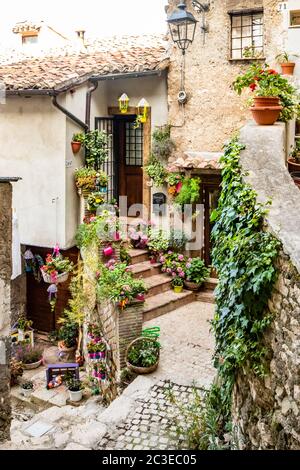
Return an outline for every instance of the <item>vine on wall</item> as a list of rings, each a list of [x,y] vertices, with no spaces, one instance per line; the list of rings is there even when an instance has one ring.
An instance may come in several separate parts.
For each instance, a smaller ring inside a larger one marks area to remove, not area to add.
[[[237,372],[242,369],[250,371],[259,376],[263,376],[267,370],[268,351],[265,346],[263,335],[273,320],[267,306],[277,276],[275,261],[279,253],[280,243],[272,234],[264,230],[264,217],[267,211],[267,206],[257,202],[257,196],[254,190],[244,182],[243,175],[239,160],[240,153],[245,147],[235,138],[226,146],[222,162],[224,167],[222,173],[222,190],[217,209],[212,213],[211,220],[214,224],[212,235],[214,246],[212,254],[213,264],[218,273],[219,281],[216,291],[216,312],[212,323],[216,341],[215,358],[215,366],[218,370],[219,386],[213,386],[208,396],[210,402],[217,399],[219,409],[223,410],[218,418],[219,424],[229,422],[230,416],[232,389]]]

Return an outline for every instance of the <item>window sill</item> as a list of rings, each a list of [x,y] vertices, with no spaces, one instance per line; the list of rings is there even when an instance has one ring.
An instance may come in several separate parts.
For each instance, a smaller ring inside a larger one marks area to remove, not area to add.
[[[267,59],[264,57],[260,58],[237,58],[239,59],[235,58],[236,59],[232,58],[229,58],[228,61],[231,62],[247,62],[245,63],[256,61],[264,61]]]

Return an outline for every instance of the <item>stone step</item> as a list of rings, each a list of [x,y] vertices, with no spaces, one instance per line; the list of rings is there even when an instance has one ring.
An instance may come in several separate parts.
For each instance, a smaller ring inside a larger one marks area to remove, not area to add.
[[[146,300],[143,309],[143,320],[147,321],[160,316],[174,310],[191,302],[195,300],[195,296],[193,292],[184,290],[181,294],[177,294],[172,290],[152,296]]]
[[[160,274],[160,266],[162,266],[158,263],[153,264],[149,261],[145,261],[143,262],[131,265],[129,267],[133,274],[135,278],[147,278],[154,275],[159,274]]]
[[[167,276],[163,274],[156,274],[145,279],[145,283],[148,289],[149,289],[146,298],[152,297],[153,296],[167,291],[171,289],[171,277]]]
[[[204,289],[213,290],[217,287],[218,283],[218,279],[216,278],[210,278],[206,281],[205,281],[203,285]]]
[[[213,304],[215,303],[215,299],[213,291],[209,289],[206,290],[206,289],[196,293],[196,300],[199,301],[207,303],[211,303]]]
[[[139,249],[135,249],[133,248],[128,250],[128,253],[131,259],[131,263],[132,265],[140,263],[145,261],[149,261],[149,257],[148,250]]]

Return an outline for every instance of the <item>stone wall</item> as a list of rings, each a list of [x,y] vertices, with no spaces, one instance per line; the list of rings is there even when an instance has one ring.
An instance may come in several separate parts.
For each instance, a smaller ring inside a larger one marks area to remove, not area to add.
[[[238,375],[234,389],[233,404],[233,418],[241,449],[300,449],[300,355],[300,236],[300,193],[287,171],[284,162],[285,125],[281,124],[270,126],[258,126],[251,123],[242,129],[240,139],[247,147],[241,154],[242,167],[247,173],[246,180],[257,193],[259,202],[273,201],[266,218],[266,229],[272,232],[282,243],[282,251],[277,261],[279,276],[269,303],[269,310],[273,315],[274,321],[264,339],[269,352],[269,373],[262,379],[243,373]]]
[[[18,319],[21,315],[26,315],[26,273],[24,273],[11,281],[11,325],[15,324]]]
[[[180,90],[180,75],[181,53],[173,43],[170,44],[171,60],[168,78],[170,114],[169,121],[172,126],[172,137],[177,145],[177,151],[171,159],[171,163],[184,151],[221,151],[225,141],[252,116],[245,105],[246,97],[241,98],[231,89],[231,84],[240,71],[249,65],[249,60],[230,60],[230,17],[227,11],[251,8],[264,7],[265,41],[265,54],[269,65],[275,65],[275,57],[282,48],[283,35],[282,14],[277,11],[277,0],[212,0],[210,11],[205,15],[209,28],[204,45],[200,27],[198,22],[194,43],[188,48],[186,55],[185,80],[188,101],[183,110],[177,101],[177,95]],[[187,0],[187,9],[193,13],[197,20],[201,21],[201,16],[192,9],[191,0]],[[169,0],[168,14],[178,4],[178,0]]]
[[[10,399],[10,371],[9,367],[10,355],[10,299],[11,297],[10,288],[12,268],[12,256],[11,252],[12,240],[12,185],[8,182],[0,182],[0,399],[0,441],[9,439],[10,433],[11,410]]]

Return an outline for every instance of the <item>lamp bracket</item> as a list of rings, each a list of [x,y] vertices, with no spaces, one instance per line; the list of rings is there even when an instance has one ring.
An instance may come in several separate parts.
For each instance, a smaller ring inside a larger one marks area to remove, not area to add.
[[[205,20],[205,15],[210,9],[210,1],[207,2],[209,3],[204,3],[200,2],[197,0],[192,0],[192,5],[195,11],[202,14],[202,23],[200,26],[201,31],[203,35],[203,44],[205,44],[205,36],[209,31],[209,29],[206,21]]]

